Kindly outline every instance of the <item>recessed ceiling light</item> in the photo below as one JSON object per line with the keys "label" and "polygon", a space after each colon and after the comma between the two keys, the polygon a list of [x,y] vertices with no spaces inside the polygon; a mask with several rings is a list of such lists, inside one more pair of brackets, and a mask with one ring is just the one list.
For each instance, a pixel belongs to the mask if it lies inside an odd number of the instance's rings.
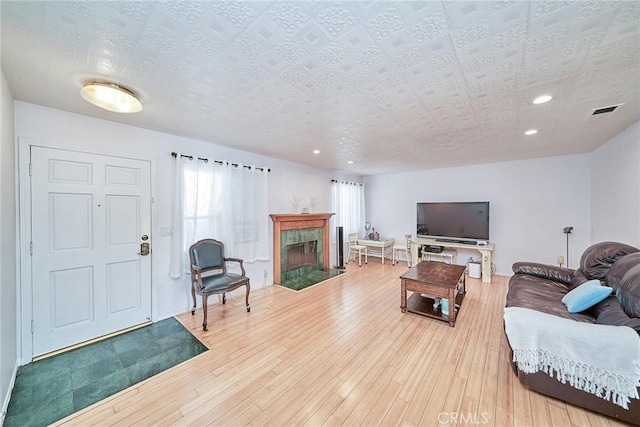
{"label": "recessed ceiling light", "polygon": [[549,101],[553,98],[551,95],[541,95],[533,100],[533,104],[540,104],[545,103]]}
{"label": "recessed ceiling light", "polygon": [[353,162],[355,161],[350,160],[346,163],[351,164],[355,163]]}
{"label": "recessed ceiling light", "polygon": [[316,149],[314,151],[313,149],[313,154],[320,154],[320,150]]}
{"label": "recessed ceiling light", "polygon": [[82,88],[81,93],[82,97],[87,101],[99,107],[113,112],[126,113],[134,113],[142,110],[142,105],[133,92],[125,88],[113,83],[96,81],[87,84]]}
{"label": "recessed ceiling light", "polygon": [[538,131],[539,130],[532,129],[530,130],[528,130],[523,133],[526,135],[533,135],[537,133]]}

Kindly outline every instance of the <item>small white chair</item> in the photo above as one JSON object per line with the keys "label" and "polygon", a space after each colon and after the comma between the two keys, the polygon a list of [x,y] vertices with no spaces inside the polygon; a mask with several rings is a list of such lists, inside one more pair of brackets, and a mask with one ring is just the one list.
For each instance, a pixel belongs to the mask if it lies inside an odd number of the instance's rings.
{"label": "small white chair", "polygon": [[405,234],[405,245],[394,245],[392,255],[392,265],[399,261],[399,256],[398,256],[400,252],[405,252],[406,259],[408,267],[411,267],[411,251],[410,247],[411,243],[411,234]]}
{"label": "small white chair", "polygon": [[365,264],[368,264],[368,247],[364,245],[358,245],[358,233],[350,233],[348,236],[348,253],[347,258],[345,264],[347,264],[351,258],[352,253],[355,261],[355,256],[356,250],[358,254],[359,266],[361,266],[361,260],[362,254],[364,251],[365,259]]}

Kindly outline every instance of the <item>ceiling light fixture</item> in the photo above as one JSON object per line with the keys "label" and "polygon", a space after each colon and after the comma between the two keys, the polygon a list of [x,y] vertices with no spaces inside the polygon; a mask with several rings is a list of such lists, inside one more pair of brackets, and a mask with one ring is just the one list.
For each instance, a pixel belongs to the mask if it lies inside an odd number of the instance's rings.
{"label": "ceiling light fixture", "polygon": [[313,149],[313,154],[320,154],[320,150],[316,149],[314,151]]}
{"label": "ceiling light fixture", "polygon": [[539,130],[532,129],[530,130],[528,130],[524,132],[525,136],[526,134],[527,136],[536,134],[538,131]]}
{"label": "ceiling light fixture", "polygon": [[113,112],[124,113],[134,113],[142,110],[142,105],[133,92],[125,88],[113,83],[96,81],[87,84],[82,88],[81,93],[82,97],[87,101],[99,107]]}
{"label": "ceiling light fixture", "polygon": [[355,161],[350,160],[346,163],[351,164],[355,163],[353,162]]}
{"label": "ceiling light fixture", "polygon": [[553,98],[551,95],[542,95],[540,96],[539,96],[533,100],[533,104],[540,104],[545,103],[549,101]]}

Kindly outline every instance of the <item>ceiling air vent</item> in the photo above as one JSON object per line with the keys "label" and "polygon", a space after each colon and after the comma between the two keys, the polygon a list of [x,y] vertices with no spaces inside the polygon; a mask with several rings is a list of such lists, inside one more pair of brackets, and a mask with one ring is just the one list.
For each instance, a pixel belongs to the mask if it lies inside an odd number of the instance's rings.
{"label": "ceiling air vent", "polygon": [[598,108],[592,109],[583,121],[587,121],[605,119],[613,116],[614,113],[620,109],[618,108],[624,105],[623,103],[619,104],[616,104]]}
{"label": "ceiling air vent", "polygon": [[617,107],[618,106],[612,106],[610,107],[606,107],[597,109],[592,112],[592,115],[604,114],[613,112]]}
{"label": "ceiling air vent", "polygon": [[590,115],[595,116],[603,114],[607,115],[613,113],[616,109],[625,104],[619,104],[615,105],[593,109]]}

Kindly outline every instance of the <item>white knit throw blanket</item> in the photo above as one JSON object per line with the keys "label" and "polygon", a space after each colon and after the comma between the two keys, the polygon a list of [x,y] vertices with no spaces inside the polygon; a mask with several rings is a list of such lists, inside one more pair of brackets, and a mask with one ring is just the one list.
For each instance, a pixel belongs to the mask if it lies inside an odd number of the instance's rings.
{"label": "white knit throw blanket", "polygon": [[504,311],[505,330],[513,352],[513,358],[520,370],[525,373],[545,372],[562,382],[610,401],[626,409],[631,398],[639,399],[637,388],[640,384],[640,336],[630,327],[593,324],[575,321],[528,309],[508,306]]}

